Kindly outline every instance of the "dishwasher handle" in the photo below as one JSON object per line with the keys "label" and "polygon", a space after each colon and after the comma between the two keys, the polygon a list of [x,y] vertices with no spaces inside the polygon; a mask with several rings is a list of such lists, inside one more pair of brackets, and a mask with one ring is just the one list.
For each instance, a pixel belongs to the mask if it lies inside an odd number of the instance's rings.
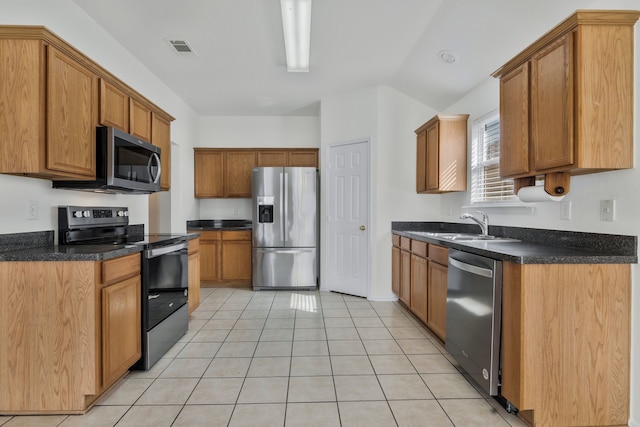
{"label": "dishwasher handle", "polygon": [[493,270],[473,265],[466,263],[449,256],[448,261],[449,261],[449,265],[459,269],[473,274],[491,278],[493,277]]}

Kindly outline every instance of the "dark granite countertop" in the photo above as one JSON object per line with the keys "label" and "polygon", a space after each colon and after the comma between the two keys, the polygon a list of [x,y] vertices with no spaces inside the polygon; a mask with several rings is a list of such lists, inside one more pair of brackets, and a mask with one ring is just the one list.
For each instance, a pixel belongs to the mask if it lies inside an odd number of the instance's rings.
{"label": "dark granite countertop", "polygon": [[240,219],[215,219],[211,220],[188,220],[186,226],[187,230],[200,230],[204,231],[209,230],[215,231],[216,230],[252,230],[252,220]]}
{"label": "dark granite countertop", "polygon": [[613,235],[604,234],[497,226],[489,226],[489,235],[512,238],[519,241],[500,241],[496,242],[486,241],[450,241],[412,233],[415,231],[479,233],[479,226],[472,224],[444,223],[435,222],[392,222],[392,233],[418,240],[468,252],[495,259],[521,264],[624,264],[637,263],[637,236]]}
{"label": "dark granite countertop", "polygon": [[0,252],[0,261],[101,261],[141,252],[142,247],[138,245],[50,245],[17,250]]}
{"label": "dark granite countertop", "polygon": [[[140,244],[127,244],[69,245],[54,245],[53,231],[7,234],[0,235],[0,261],[102,261],[141,252],[143,248]],[[182,237],[191,240],[199,237],[199,233],[184,233],[180,234],[172,233],[152,233],[148,234],[132,235],[132,242],[137,236],[141,242],[149,240],[158,241],[163,239],[170,240]]]}

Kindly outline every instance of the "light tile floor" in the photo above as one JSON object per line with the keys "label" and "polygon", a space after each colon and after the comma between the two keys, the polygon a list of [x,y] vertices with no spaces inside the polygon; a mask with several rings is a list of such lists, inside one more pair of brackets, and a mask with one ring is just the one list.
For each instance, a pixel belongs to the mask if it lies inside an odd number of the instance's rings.
{"label": "light tile floor", "polygon": [[457,370],[440,342],[402,306],[393,302],[374,302],[361,298],[326,292],[251,291],[246,289],[202,288],[200,307],[192,314],[187,335],[178,343],[149,371],[133,371],[97,402],[87,414],[80,416],[38,416],[0,417],[2,427],[31,426],[91,427],[132,426],[174,427],[213,426],[303,426],[307,427],[334,426],[442,426],[521,427],[526,426],[516,416],[509,414],[492,398],[481,392]]}

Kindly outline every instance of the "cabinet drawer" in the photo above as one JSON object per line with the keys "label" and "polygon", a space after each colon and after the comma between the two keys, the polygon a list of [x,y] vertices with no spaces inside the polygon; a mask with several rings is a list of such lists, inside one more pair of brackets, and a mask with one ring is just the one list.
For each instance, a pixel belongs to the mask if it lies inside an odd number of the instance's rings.
{"label": "cabinet drawer", "polygon": [[221,240],[221,231],[199,231],[200,235],[200,240],[205,241],[217,240]]}
{"label": "cabinet drawer", "polygon": [[135,253],[130,255],[105,261],[102,264],[102,285],[108,285],[125,279],[140,274],[140,259],[141,257],[139,253]]}
{"label": "cabinet drawer", "polygon": [[429,257],[432,261],[443,265],[448,267],[448,249],[444,247],[438,246],[430,243],[429,248]]}
{"label": "cabinet drawer", "polygon": [[411,240],[411,251],[415,254],[421,257],[426,258],[427,256],[427,249],[428,243],[415,240]]}
{"label": "cabinet drawer", "polygon": [[242,231],[230,230],[228,231],[222,231],[222,240],[251,240],[252,236],[250,231]]}
{"label": "cabinet drawer", "polygon": [[410,251],[411,249],[411,239],[407,237],[400,237],[400,247],[405,250]]}
{"label": "cabinet drawer", "polygon": [[395,234],[392,234],[392,242],[393,246],[395,246],[399,247],[400,245],[400,236]]}
{"label": "cabinet drawer", "polygon": [[188,254],[191,254],[199,251],[200,244],[199,243],[199,238],[197,238],[189,241],[188,246]]}

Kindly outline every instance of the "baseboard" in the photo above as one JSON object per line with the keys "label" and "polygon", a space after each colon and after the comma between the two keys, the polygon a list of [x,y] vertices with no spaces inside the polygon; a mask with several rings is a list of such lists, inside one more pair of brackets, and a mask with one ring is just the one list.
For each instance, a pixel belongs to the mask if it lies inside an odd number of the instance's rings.
{"label": "baseboard", "polygon": [[384,302],[393,302],[398,300],[397,296],[393,295],[389,295],[391,296],[377,297],[370,297],[367,299],[371,301]]}
{"label": "baseboard", "polygon": [[630,419],[628,425],[630,427],[640,427],[640,421],[638,421]]}

